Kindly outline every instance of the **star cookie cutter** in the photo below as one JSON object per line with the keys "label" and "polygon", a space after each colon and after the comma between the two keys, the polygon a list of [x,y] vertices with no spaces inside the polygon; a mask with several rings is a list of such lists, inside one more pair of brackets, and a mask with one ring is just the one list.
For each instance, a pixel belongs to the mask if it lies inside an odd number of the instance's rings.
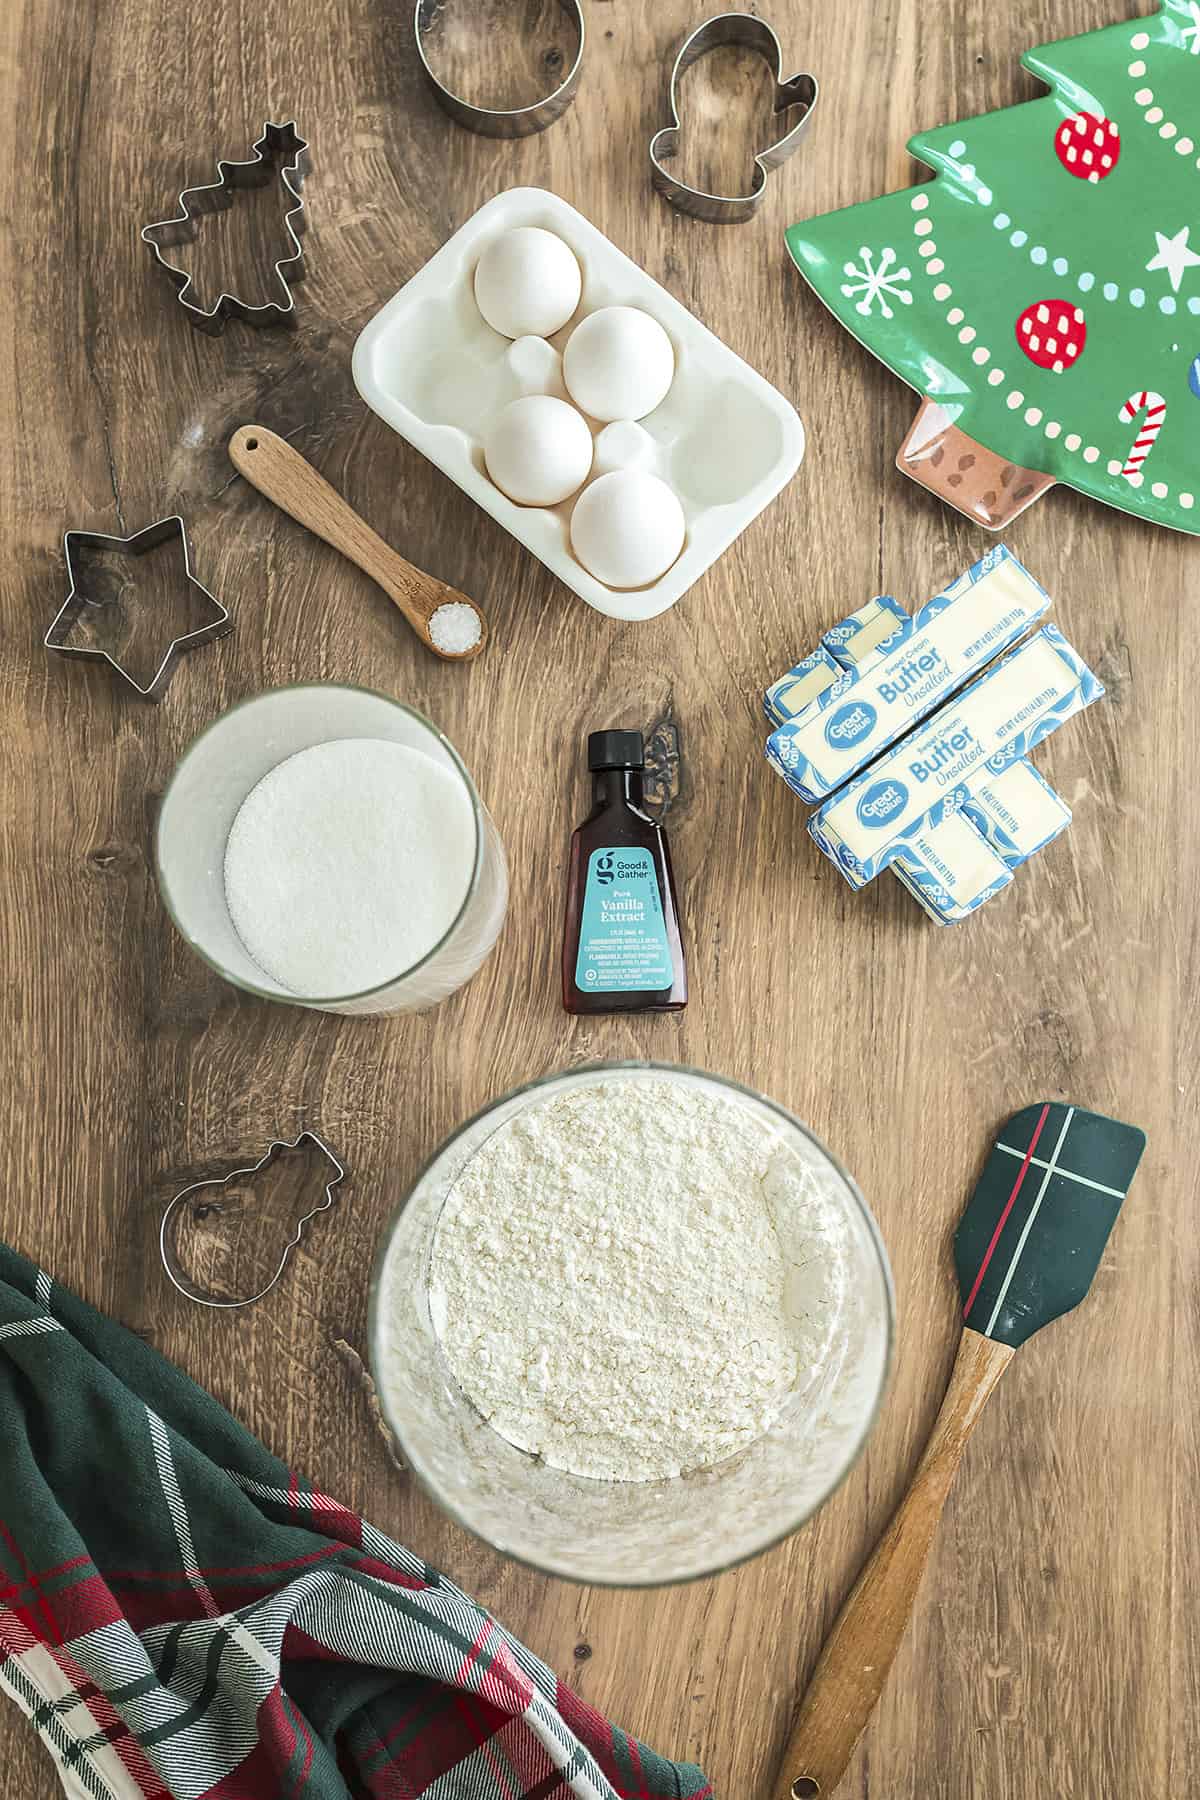
{"label": "star cookie cutter", "polygon": [[[702,23],[685,41],[677,54],[670,78],[669,98],[673,123],[657,131],[649,146],[653,186],[673,207],[686,214],[714,224],[744,222],[755,214],[763,196],[768,174],[795,153],[810,124],[819,93],[817,78],[804,72],[784,79],[782,50],[778,37],[767,22],[746,13],[725,13]],[[686,71],[712,50],[731,44],[760,54],[776,79],[772,112],[777,115],[802,105],[804,115],[774,144],[754,157],[755,168],[749,194],[728,196],[715,194],[679,181],[663,164],[678,153],[680,133],[679,85]]]}
{"label": "star cookie cutter", "polygon": [[[124,538],[95,532],[70,530],[64,534],[64,549],[70,592],[44,636],[44,647],[65,656],[104,661],[140,698],[156,703],[162,700],[181,654],[228,634],[234,627],[228,611],[193,573],[183,517],[174,514]],[[90,645],[74,645],[68,639],[86,608],[95,611],[111,602],[88,600],[77,558],[86,550],[119,551],[137,559],[173,539],[182,545],[184,580],[210,603],[217,616],[213,621],[170,642],[150,682],[144,686],[110,651]]]}
{"label": "star cookie cutter", "polygon": [[[219,159],[217,182],[183,190],[179,197],[180,212],[174,217],[144,226],[140,235],[175,287],[190,324],[209,335],[222,335],[230,317],[259,328],[294,324],[296,307],[291,285],[302,281],[305,271],[301,237],[308,225],[301,190],[310,166],[307,141],[298,136],[294,120],[280,126],[267,121],[250,159],[241,162]],[[297,204],[284,213],[283,223],[292,246],[291,253],[274,263],[274,272],[286,294],[286,302],[268,301],[254,306],[233,293],[222,292],[212,307],[206,309],[189,296],[193,276],[169,260],[163,252],[196,240],[202,218],[231,207],[238,192],[268,186],[277,176]]]}
{"label": "star cookie cutter", "polygon": [[[304,1130],[293,1140],[275,1139],[256,1164],[232,1170],[224,1176],[194,1182],[174,1196],[164,1211],[159,1234],[160,1255],[165,1273],[176,1289],[189,1300],[211,1308],[230,1310],[253,1304],[265,1297],[279,1282],[309,1223],[334,1205],[335,1193],[345,1174],[345,1167],[331,1149],[315,1132]],[[326,1159],[333,1172],[324,1189],[324,1197],[298,1220],[294,1233],[283,1249],[277,1269],[268,1282],[254,1295],[233,1299],[220,1297],[200,1287],[186,1274],[175,1253],[174,1229],[180,1207],[198,1192],[211,1189],[218,1195],[238,1182],[256,1176],[272,1165],[282,1153],[301,1149],[317,1151]]]}

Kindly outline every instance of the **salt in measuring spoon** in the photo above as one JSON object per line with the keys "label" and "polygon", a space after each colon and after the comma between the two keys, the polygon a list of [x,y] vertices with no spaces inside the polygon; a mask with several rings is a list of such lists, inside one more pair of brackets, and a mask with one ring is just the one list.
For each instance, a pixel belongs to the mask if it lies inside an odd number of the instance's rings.
{"label": "salt in measuring spoon", "polygon": [[[459,591],[416,568],[383,541],[304,457],[276,433],[257,425],[242,425],[230,439],[228,453],[237,470],[268,499],[349,559],[375,581],[401,611],[425,646],[444,660],[468,661],[479,655],[488,641],[488,622],[477,604]],[[474,614],[479,634],[461,649],[450,647],[470,635],[465,629],[471,622],[463,608]],[[439,622],[440,645],[431,630],[431,621],[438,612],[448,608]]]}

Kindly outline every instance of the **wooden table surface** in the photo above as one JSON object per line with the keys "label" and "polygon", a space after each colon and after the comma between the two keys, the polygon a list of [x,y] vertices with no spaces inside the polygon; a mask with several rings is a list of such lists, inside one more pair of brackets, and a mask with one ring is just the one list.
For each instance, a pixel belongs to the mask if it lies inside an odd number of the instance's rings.
{"label": "wooden table surface", "polygon": [[[418,77],[404,0],[261,0],[24,0],[0,21],[4,268],[0,514],[5,551],[2,704],[0,1232],[204,1382],[278,1453],[451,1573],[593,1701],[665,1751],[702,1762],[723,1800],[761,1796],[822,1634],[901,1490],[940,1399],[957,1329],[948,1237],[999,1122],[1025,1101],[1062,1096],[1145,1126],[1150,1148],[1086,1308],[1027,1346],[975,1433],[906,1645],[843,1793],[885,1799],[1183,1794],[1200,1771],[1194,1182],[1198,813],[1193,749],[1200,661],[1185,586],[1194,544],[1056,490],[1011,528],[1007,541],[1056,596],[1056,620],[1107,682],[1109,698],[1039,751],[1039,766],[1076,809],[1074,828],[967,927],[939,933],[889,879],[854,897],[802,834],[802,810],[762,761],[761,690],[835,618],[880,590],[918,603],[982,553],[985,537],[893,469],[913,398],[824,313],[784,257],[787,222],[910,183],[909,132],[1035,96],[1020,51],[1135,11],[1123,0],[772,1],[788,60],[821,76],[821,118],[751,224],[725,231],[676,216],[649,189],[645,142],[663,118],[667,57],[699,15],[688,0],[590,0],[586,72],[576,107],[546,135],[514,145],[476,139],[449,124]],[[895,1270],[900,1323],[895,1382],[866,1456],[813,1525],[745,1569],[679,1591],[591,1591],[535,1577],[460,1533],[390,1467],[339,1339],[363,1347],[366,1274],[382,1221],[423,1158],[465,1114],[520,1080],[601,1055],[690,1061],[753,1083],[796,1110],[855,1172],[881,1224]],[[543,184],[575,204],[798,405],[810,448],[797,479],[671,613],[631,627],[596,616],[358,401],[350,377],[350,346],[366,320],[487,197],[518,184]],[[512,858],[512,913],[498,949],[471,986],[428,1017],[344,1021],[239,996],[186,952],[159,902],[148,845],[157,800],[184,745],[223,709],[267,686],[314,678],[365,683],[413,701],[446,729],[476,774]],[[586,805],[581,743],[589,728],[671,716],[682,734],[685,782],[672,818],[694,997],[683,1017],[572,1021],[559,1008],[560,886],[569,832]],[[222,156],[244,157],[267,117],[295,118],[314,146],[308,262],[296,333],[194,334],[137,235]],[[211,1315],[173,1294],[157,1263],[156,1220],[173,1191],[305,1123],[326,1132],[352,1170],[344,1204],[314,1231],[284,1287],[248,1314]],[[46,656],[40,639],[64,592],[63,528],[124,533],[178,509],[188,518],[198,573],[236,611],[236,635],[185,660],[160,710],[125,697],[104,670]],[[493,645],[471,668],[435,664],[375,588],[233,477],[223,446],[247,419],[283,431],[401,551],[488,605]],[[731,53],[690,78],[686,168],[735,178],[764,129],[762,65]],[[206,230],[194,257],[211,281],[277,241],[277,197]],[[5,1795],[56,1793],[50,1764],[13,1708],[0,1714]],[[521,60],[502,31],[490,41],[506,80]]]}

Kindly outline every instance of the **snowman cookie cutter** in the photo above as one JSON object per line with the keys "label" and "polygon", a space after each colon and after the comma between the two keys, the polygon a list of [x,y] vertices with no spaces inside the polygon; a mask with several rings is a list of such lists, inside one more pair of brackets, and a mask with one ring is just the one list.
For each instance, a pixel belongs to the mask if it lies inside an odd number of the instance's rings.
{"label": "snowman cookie cutter", "polygon": [[[344,1165],[318,1134],[304,1129],[294,1140],[276,1139],[254,1165],[236,1168],[227,1174],[194,1182],[175,1195],[164,1210],[159,1233],[160,1255],[165,1272],[175,1288],[192,1302],[212,1308],[229,1310],[251,1305],[264,1298],[280,1281],[294,1250],[298,1247],[311,1220],[334,1206],[335,1190],[345,1175]],[[324,1157],[333,1172],[324,1187],[324,1197],[299,1218],[292,1236],[284,1245],[277,1269],[264,1286],[252,1295],[229,1299],[201,1287],[184,1270],[176,1252],[175,1237],[181,1210],[186,1202],[200,1191],[213,1190],[213,1206],[220,1207],[219,1195],[237,1183],[262,1173],[287,1151],[314,1150]],[[195,1218],[204,1216],[199,1205],[193,1209]]]}
{"label": "snowman cookie cutter", "polygon": [[[775,32],[766,21],[746,13],[731,12],[713,17],[694,30],[679,49],[671,72],[669,94],[672,123],[656,132],[649,147],[653,187],[677,210],[710,223],[743,223],[755,214],[765,191],[767,175],[794,154],[809,127],[820,89],[815,77],[804,72],[785,78],[782,48]],[[775,80],[772,109],[775,116],[801,106],[804,114],[772,146],[756,154],[750,192],[740,195],[718,195],[682,182],[663,165],[678,153],[681,127],[678,86],[687,70],[713,49],[731,45],[757,52],[766,62]]]}

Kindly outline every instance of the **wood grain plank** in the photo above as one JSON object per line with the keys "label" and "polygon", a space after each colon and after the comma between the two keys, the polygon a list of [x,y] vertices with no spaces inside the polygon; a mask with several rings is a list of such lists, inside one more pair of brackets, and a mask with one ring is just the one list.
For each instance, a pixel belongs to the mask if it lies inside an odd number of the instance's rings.
{"label": "wood grain plank", "polygon": [[[1021,50],[1136,9],[1099,0],[772,2],[787,61],[822,78],[820,112],[801,154],[774,177],[755,223],[724,232],[672,214],[649,189],[644,145],[664,115],[668,57],[699,16],[684,0],[591,0],[586,72],[576,106],[544,137],[503,145],[456,131],[418,78],[403,5],[161,0],[28,0],[0,15],[4,267],[0,516],[7,553],[0,644],[1,1234],[150,1337],[284,1455],[453,1574],[597,1703],[666,1751],[702,1760],[725,1800],[764,1793],[807,1671],[867,1548],[889,1517],[940,1401],[956,1333],[948,1235],[996,1125],[1020,1103],[1063,1094],[1144,1125],[1151,1149],[1086,1309],[1033,1346],[992,1402],[966,1457],[910,1633],[843,1790],[848,1798],[1095,1796],[1113,1783],[1136,1800],[1185,1791],[1200,1765],[1199,1550],[1192,1520],[1200,1463],[1191,1146],[1196,1136],[1197,814],[1189,768],[1199,653],[1186,629],[1192,545],[1056,491],[1015,524],[1008,541],[1056,595],[1058,623],[1104,675],[1111,698],[1039,751],[1039,765],[1077,810],[1073,831],[962,931],[936,933],[891,882],[853,896],[803,839],[800,809],[761,761],[760,690],[840,612],[882,589],[918,602],[980,554],[982,537],[892,468],[913,399],[836,326],[787,266],[780,235],[792,219],[909,183],[909,132],[1033,97]],[[794,1108],[851,1166],[881,1221],[897,1278],[901,1332],[895,1386],[862,1464],[808,1529],[749,1568],[677,1591],[632,1595],[543,1581],[466,1538],[390,1468],[334,1339],[363,1342],[365,1272],[384,1218],[429,1150],[465,1115],[514,1082],[567,1063],[629,1054],[691,1061],[756,1084]],[[596,617],[356,400],[348,353],[363,322],[484,199],[516,183],[549,186],[581,209],[799,405],[812,445],[798,478],[673,613],[641,627]],[[429,1018],[350,1022],[260,1005],[225,988],[183,949],[157,899],[149,843],[155,804],[184,745],[224,707],[267,686],[311,678],[364,681],[428,710],[475,769],[513,858],[513,913],[498,951],[471,986]],[[582,806],[581,739],[594,725],[650,722],[670,708],[684,736],[688,791],[671,821],[695,998],[682,1018],[567,1020],[555,978],[566,840]],[[293,115],[314,144],[308,266],[295,333],[201,337],[188,329],[136,233],[223,155],[245,155],[266,118]],[[45,657],[39,639],[63,592],[59,541],[66,525],[130,530],[179,507],[188,519],[198,573],[237,612],[236,636],[185,661],[161,710],[126,702],[102,673]],[[153,1236],[161,1204],[185,1182],[306,1123],[325,1131],[353,1177],[280,1289],[251,1313],[216,1319],[188,1306],[162,1280]],[[494,641],[477,666],[435,665],[366,580],[231,476],[223,444],[251,418],[287,435],[400,552],[487,607]],[[761,140],[758,69],[729,57],[687,84],[699,164],[735,171]],[[13,1712],[0,1714],[6,1792],[53,1793],[50,1765]],[[521,52],[499,32],[488,46],[504,74]]]}

